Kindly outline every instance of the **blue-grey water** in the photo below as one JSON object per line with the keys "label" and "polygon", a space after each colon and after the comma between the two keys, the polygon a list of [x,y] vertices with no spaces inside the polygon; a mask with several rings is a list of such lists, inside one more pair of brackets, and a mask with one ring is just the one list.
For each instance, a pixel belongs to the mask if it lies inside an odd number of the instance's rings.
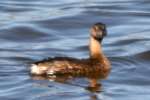
{"label": "blue-grey water", "polygon": [[[1,0],[0,3],[0,100],[71,100],[69,99],[76,100],[150,100],[150,24],[150,0]],[[29,74],[29,64],[36,61],[49,57],[60,56],[67,56],[79,58],[84,58],[88,57],[88,49],[89,29],[95,22],[104,22],[107,26],[108,35],[103,42],[103,50],[110,60],[112,64],[112,69],[110,75],[106,80],[99,81],[97,82],[102,84],[101,88],[99,92],[94,92],[87,89],[89,83],[86,78],[77,78],[68,80],[64,83],[61,79],[57,81],[45,79],[38,79],[32,78]]]}

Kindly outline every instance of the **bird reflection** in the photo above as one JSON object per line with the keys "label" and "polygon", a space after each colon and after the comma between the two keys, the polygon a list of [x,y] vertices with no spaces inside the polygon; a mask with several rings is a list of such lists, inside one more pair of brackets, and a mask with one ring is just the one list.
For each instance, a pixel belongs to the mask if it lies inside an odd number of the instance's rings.
{"label": "bird reflection", "polygon": [[[45,80],[54,81],[59,83],[66,84],[74,86],[82,87],[83,88],[87,91],[91,93],[90,98],[90,100],[98,100],[97,94],[95,93],[98,93],[102,91],[102,83],[101,85],[100,80],[104,79],[107,77],[102,75],[101,75],[97,73],[93,73],[95,74],[90,74],[85,76],[81,75],[65,75],[49,76],[36,76],[32,75],[32,79],[37,80]],[[86,86],[82,86],[79,84],[75,84],[72,82],[69,81],[74,81],[72,80],[76,79],[80,78],[78,79],[86,78],[88,80],[89,84]]]}

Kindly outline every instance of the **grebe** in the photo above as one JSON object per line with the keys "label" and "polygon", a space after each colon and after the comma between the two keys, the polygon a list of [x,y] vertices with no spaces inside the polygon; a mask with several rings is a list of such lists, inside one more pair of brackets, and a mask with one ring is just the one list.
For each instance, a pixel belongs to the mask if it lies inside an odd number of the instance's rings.
{"label": "grebe", "polygon": [[62,57],[48,58],[48,59],[36,62],[30,66],[31,70],[30,71],[32,75],[55,75],[70,74],[77,75],[75,74],[84,75],[91,73],[98,73],[104,76],[107,76],[110,71],[110,63],[108,59],[107,59],[103,53],[102,49],[102,45],[101,45],[103,38],[107,35],[106,28],[105,24],[101,23],[96,23],[91,27],[90,32],[91,33],[90,36],[89,49],[89,53],[90,57],[87,59],[79,59],[67,57]]}

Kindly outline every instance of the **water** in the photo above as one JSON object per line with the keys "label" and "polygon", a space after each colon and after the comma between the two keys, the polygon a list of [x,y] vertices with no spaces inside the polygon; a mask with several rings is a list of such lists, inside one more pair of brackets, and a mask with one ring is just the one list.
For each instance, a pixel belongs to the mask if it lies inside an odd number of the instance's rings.
{"label": "water", "polygon": [[[0,99],[7,100],[70,100],[70,98],[73,100],[136,100],[150,100],[150,77],[149,79],[150,72],[149,63],[150,57],[150,11],[150,0],[79,0],[73,1],[75,0],[1,0],[0,3],[0,53]],[[60,56],[68,56],[80,58],[84,58],[88,57],[88,47],[89,27],[95,22],[101,22],[106,23],[108,30],[108,34],[103,43],[103,48],[105,53],[111,61],[112,65],[112,70],[109,76],[106,80],[98,80],[99,86],[98,91],[93,91],[88,88],[89,84],[88,79],[84,78],[75,78],[67,80],[64,77],[54,81],[55,80],[40,78],[32,78],[29,74],[29,69],[28,65],[33,62],[49,57]]]}

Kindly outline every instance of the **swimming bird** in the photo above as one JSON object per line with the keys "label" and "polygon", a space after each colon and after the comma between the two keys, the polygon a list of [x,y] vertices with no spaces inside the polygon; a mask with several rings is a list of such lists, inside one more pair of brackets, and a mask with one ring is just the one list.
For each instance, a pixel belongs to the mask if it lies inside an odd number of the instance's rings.
{"label": "swimming bird", "polygon": [[49,58],[45,60],[39,61],[32,64],[30,68],[30,71],[32,75],[60,75],[64,74],[81,75],[86,75],[94,73],[98,73],[104,76],[107,76],[110,71],[111,67],[110,68],[110,63],[106,56],[104,54],[102,48],[102,42],[103,38],[107,35],[106,27],[105,24],[101,23],[95,23],[90,29],[89,49],[89,58],[85,59],[80,59],[68,57],[59,57]]}

